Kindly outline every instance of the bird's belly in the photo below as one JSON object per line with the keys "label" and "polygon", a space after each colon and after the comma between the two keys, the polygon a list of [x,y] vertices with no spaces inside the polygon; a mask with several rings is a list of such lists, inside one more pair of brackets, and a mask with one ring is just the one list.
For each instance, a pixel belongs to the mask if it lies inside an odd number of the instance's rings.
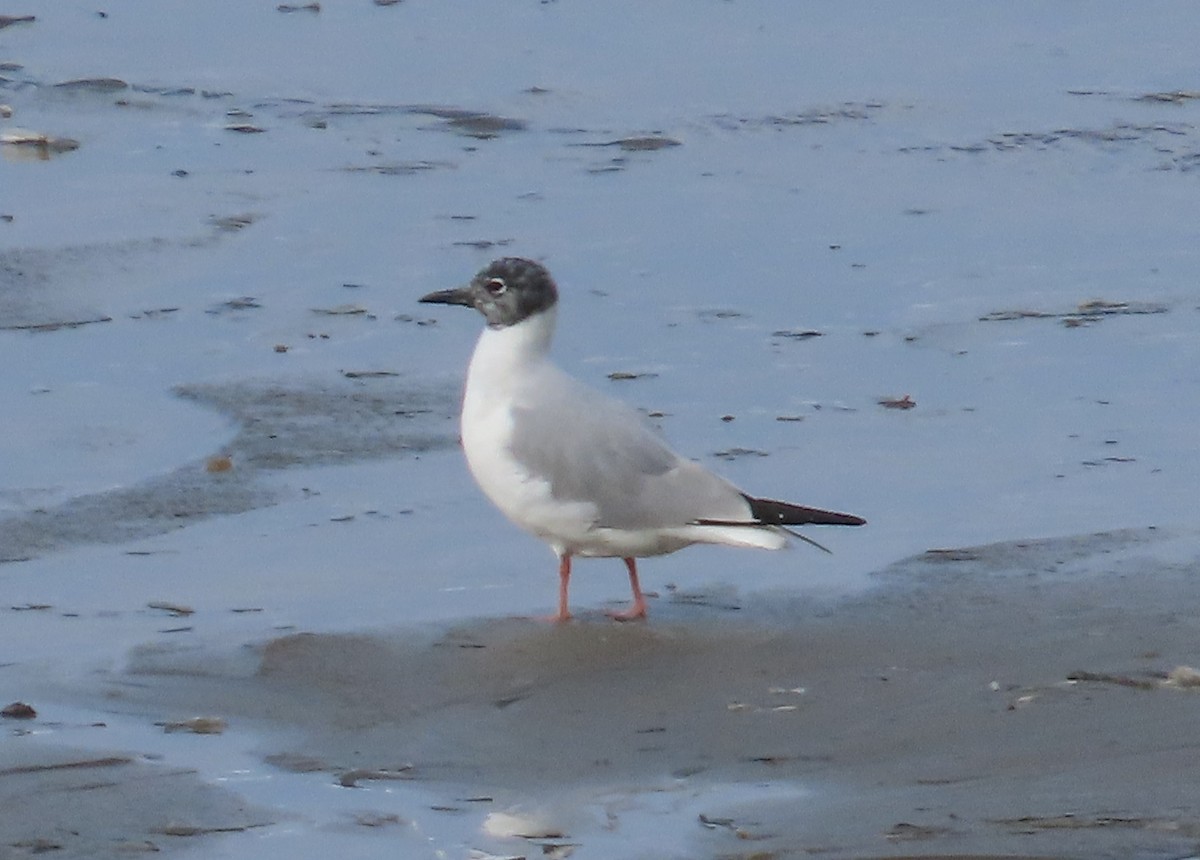
{"label": "bird's belly", "polygon": [[513,455],[511,447],[512,420],[506,409],[494,409],[485,413],[464,411],[462,431],[463,445],[469,469],[480,488],[493,504],[514,523],[543,539],[558,551],[574,552],[573,547],[586,538],[595,520],[595,507],[591,503],[553,499],[549,482],[532,475]]}
{"label": "bird's belly", "polygon": [[632,530],[605,528],[594,528],[576,544],[572,551],[576,554],[588,557],[643,557],[667,554],[691,545],[695,541],[680,534],[674,534],[669,530]]}
{"label": "bird's belly", "polygon": [[513,454],[511,443],[513,428],[511,413],[504,407],[487,408],[468,399],[464,406],[462,429],[463,447],[470,471],[484,494],[512,522],[548,543],[556,552],[595,557],[642,557],[670,553],[696,542],[696,538],[680,529],[623,529],[597,526],[597,506],[591,502],[553,497],[550,482],[530,473]]}

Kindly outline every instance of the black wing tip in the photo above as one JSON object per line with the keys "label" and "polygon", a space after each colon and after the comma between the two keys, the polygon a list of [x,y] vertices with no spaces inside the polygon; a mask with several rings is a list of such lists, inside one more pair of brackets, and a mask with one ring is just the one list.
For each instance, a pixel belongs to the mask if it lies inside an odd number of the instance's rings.
{"label": "black wing tip", "polygon": [[747,495],[745,497],[750,506],[752,516],[762,524],[782,526],[795,525],[829,525],[862,526],[867,522],[864,518],[851,514],[792,504],[775,500],[755,498]]}

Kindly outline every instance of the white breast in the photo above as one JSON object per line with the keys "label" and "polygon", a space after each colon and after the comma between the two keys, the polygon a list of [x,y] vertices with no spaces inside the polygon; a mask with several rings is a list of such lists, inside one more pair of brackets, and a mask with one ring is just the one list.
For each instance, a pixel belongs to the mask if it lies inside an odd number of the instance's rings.
{"label": "white breast", "polygon": [[594,506],[583,502],[566,503],[552,498],[549,483],[530,474],[512,455],[513,406],[522,389],[535,386],[541,371],[553,372],[545,358],[554,324],[552,309],[515,325],[501,329],[485,329],[478,342],[468,372],[463,404],[461,431],[463,446],[470,471],[483,492],[510,520],[549,543],[558,552],[577,551],[577,545],[587,537],[595,518]]}

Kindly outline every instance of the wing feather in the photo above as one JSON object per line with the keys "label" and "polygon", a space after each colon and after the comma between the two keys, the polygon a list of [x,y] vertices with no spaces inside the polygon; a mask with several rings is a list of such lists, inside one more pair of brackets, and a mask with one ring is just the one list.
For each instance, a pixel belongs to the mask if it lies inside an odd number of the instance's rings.
{"label": "wing feather", "polygon": [[629,406],[589,388],[549,366],[530,380],[532,388],[517,398],[513,413],[512,455],[531,473],[546,478],[555,499],[586,502],[596,507],[596,527],[636,530],[684,526],[705,519],[753,522],[747,498],[736,487],[695,463],[678,456]]}

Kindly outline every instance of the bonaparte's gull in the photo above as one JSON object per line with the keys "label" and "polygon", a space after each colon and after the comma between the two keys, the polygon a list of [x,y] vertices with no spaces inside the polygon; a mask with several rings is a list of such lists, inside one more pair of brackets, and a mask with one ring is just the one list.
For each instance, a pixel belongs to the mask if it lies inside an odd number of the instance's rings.
{"label": "bonaparte's gull", "polygon": [[671,450],[631,408],[576,381],[553,365],[547,356],[555,327],[558,292],[546,267],[525,258],[504,258],[492,262],[463,287],[429,293],[420,302],[475,307],[487,320],[469,365],[462,408],[461,438],[470,471],[485,494],[510,520],[548,543],[559,558],[558,622],[569,620],[568,593],[572,556],[622,557],[628,572],[634,602],[627,611],[611,614],[622,621],[646,616],[646,602],[639,586],[636,558],[669,553],[698,542],[780,550],[794,534],[787,525],[864,525],[858,516],[749,496],[727,481]]}

